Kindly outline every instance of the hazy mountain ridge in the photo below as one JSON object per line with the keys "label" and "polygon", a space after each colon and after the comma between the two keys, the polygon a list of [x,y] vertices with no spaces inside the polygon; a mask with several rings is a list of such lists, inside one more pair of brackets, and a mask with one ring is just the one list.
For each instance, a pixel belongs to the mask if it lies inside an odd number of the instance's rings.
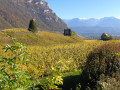
{"label": "hazy mountain ridge", "polygon": [[103,17],[105,18],[97,19],[93,18],[87,19],[81,19],[77,18],[66,20],[68,19],[63,19],[66,24],[70,27],[78,27],[82,26],[82,27],[86,26],[90,26],[95,27],[95,26],[102,27],[119,27],[120,29],[120,19],[113,17]]}
{"label": "hazy mountain ridge", "polygon": [[67,27],[65,23],[58,17],[56,15],[49,7],[48,3],[43,0],[0,0],[0,29],[10,28],[14,27],[17,28],[21,27],[19,28],[27,28],[29,23],[29,20],[33,18],[35,18],[37,21],[38,28],[42,30],[55,31],[63,32],[64,28],[66,28]]}
{"label": "hazy mountain ridge", "polygon": [[[95,26],[98,22],[98,20],[96,19],[90,18],[92,19],[85,19],[73,18],[75,19],[67,20],[63,19],[66,24],[70,27],[74,27],[87,26]],[[91,24],[91,22],[92,22],[92,23]]]}
{"label": "hazy mountain ridge", "polygon": [[64,21],[68,26],[69,27],[73,30],[78,34],[87,38],[91,39],[91,37],[94,39],[99,39],[102,33],[105,32],[116,37],[120,36],[120,19],[113,17],[103,17],[105,18],[97,19],[92,18],[88,19],[79,19],[77,18],[69,20],[64,20]]}

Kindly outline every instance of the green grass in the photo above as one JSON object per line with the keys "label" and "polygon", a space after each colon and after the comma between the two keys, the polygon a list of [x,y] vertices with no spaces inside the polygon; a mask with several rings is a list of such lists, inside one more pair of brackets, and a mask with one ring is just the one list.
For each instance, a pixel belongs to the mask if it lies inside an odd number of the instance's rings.
{"label": "green grass", "polygon": [[82,70],[78,70],[80,71],[72,72],[64,73],[63,75],[64,79],[66,77],[76,76],[81,74],[82,72]]}

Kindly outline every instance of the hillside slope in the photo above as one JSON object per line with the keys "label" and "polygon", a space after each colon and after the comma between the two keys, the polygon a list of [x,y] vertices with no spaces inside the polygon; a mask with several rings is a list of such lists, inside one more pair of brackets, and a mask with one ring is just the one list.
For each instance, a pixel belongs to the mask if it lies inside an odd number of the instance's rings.
{"label": "hillside slope", "polygon": [[0,33],[0,43],[3,44],[12,44],[12,42],[9,36],[11,36],[17,39],[18,40],[20,41],[18,42],[24,43],[30,45],[35,45],[46,46],[50,45],[63,44],[74,43],[81,42],[82,40],[81,38],[70,36],[65,36],[53,33],[42,31],[41,31],[38,33],[34,33],[30,32],[26,29],[18,28],[13,28],[15,29],[10,29],[2,30]]}
{"label": "hillside slope", "polygon": [[36,19],[38,28],[41,30],[56,31],[63,32],[64,28],[66,28],[67,27],[65,23],[58,17],[56,15],[49,7],[47,2],[44,1],[46,0],[0,0],[0,29],[3,30],[1,29],[14,28],[12,27],[17,28],[28,28],[28,26],[30,19],[34,18]]}

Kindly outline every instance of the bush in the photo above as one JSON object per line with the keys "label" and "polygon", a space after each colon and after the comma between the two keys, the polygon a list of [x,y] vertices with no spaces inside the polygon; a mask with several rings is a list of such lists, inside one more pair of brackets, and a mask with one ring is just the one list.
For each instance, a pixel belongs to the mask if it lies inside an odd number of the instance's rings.
{"label": "bush", "polygon": [[111,43],[112,44],[106,44],[99,47],[95,49],[88,55],[85,67],[84,73],[86,82],[85,81],[86,86],[88,86],[92,88],[96,88],[97,83],[98,84],[97,82],[101,80],[101,76],[106,76],[104,77],[108,76],[111,77],[115,76],[114,77],[119,74],[120,70],[120,44],[116,43],[115,44]]}
{"label": "bush", "polygon": [[34,19],[30,20],[30,21],[28,30],[34,32],[34,33],[39,31],[38,30],[36,23],[36,21],[37,20]]}
{"label": "bush", "polygon": [[[49,87],[50,90],[55,89],[55,90],[58,89],[58,85],[62,85],[63,84],[62,73],[59,72],[59,69],[55,69],[51,64],[51,67],[49,67],[49,71],[47,73],[46,77],[42,78],[44,77],[37,76],[37,79],[31,75],[28,70],[30,69],[25,70],[25,71],[23,70],[24,66],[27,67],[29,66],[27,65],[33,62],[30,62],[27,58],[28,53],[27,50],[27,46],[26,48],[25,44],[19,43],[15,38],[11,37],[11,38],[13,41],[15,45],[10,46],[10,45],[3,46],[4,52],[7,53],[8,57],[4,57],[0,56],[0,64],[1,62],[0,67],[0,90],[37,90],[35,89],[39,90],[36,88],[40,88],[39,85],[40,84],[44,90],[48,90]],[[39,77],[40,80],[38,80]]]}
{"label": "bush", "polygon": [[114,37],[110,35],[110,37],[107,33],[103,33],[101,36],[101,40],[106,40],[104,41],[109,40],[113,40],[114,38]]}
{"label": "bush", "polygon": [[[29,60],[27,59],[26,58],[27,54],[28,56],[27,47],[23,44],[19,43],[16,39],[12,38],[12,39],[15,44],[16,45],[10,46],[11,45],[3,46],[5,48],[3,48],[5,53],[10,52],[11,52],[10,55],[7,55],[11,57],[8,57],[2,57],[1,55],[0,60],[0,62],[2,66],[0,66],[0,90],[25,90],[29,88],[33,84],[31,80],[30,81],[30,77],[29,73],[28,73],[24,71],[19,68],[19,64],[23,64],[25,65],[26,63],[26,66]],[[12,57],[10,56],[14,56]]]}
{"label": "bush", "polygon": [[72,37],[73,36],[77,34],[76,33],[70,29],[70,33]]}

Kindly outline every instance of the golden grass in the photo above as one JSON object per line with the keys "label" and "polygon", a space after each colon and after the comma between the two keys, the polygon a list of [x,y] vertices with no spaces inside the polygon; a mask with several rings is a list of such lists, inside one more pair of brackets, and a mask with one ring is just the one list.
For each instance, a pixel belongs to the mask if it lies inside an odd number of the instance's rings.
{"label": "golden grass", "polygon": [[[29,54],[28,59],[32,62],[27,65],[19,65],[22,69],[31,73],[31,75],[36,77],[44,74],[50,70],[50,68],[54,67],[55,68],[61,68],[60,70],[61,72],[70,71],[75,71],[79,70],[86,60],[87,57],[90,51],[91,51],[98,46],[106,43],[113,42],[120,42],[120,40],[108,41],[108,42],[96,40],[83,40],[77,37],[70,37],[57,34],[53,33],[46,32],[42,31],[38,33],[32,33],[28,31],[25,29],[9,29],[7,30],[2,30],[5,32],[0,32],[0,44],[4,45],[4,44],[8,43],[9,44],[13,44],[9,37],[6,35],[10,35],[18,39],[20,42],[29,44],[28,45],[28,50]],[[0,48],[0,55],[6,57],[12,57],[10,53],[3,53],[1,47]],[[25,32],[27,33],[20,33],[24,31],[27,31]],[[16,31],[15,32],[11,32],[14,31]],[[19,30],[17,31],[14,30]]]}
{"label": "golden grass", "polygon": [[0,39],[1,43],[9,43],[7,44],[11,43],[10,44],[12,43],[8,37],[8,35],[9,35],[19,40],[19,42],[29,44],[27,45],[32,45],[45,46],[59,44],[73,43],[80,42],[83,40],[77,37],[70,37],[57,34],[53,33],[46,32],[42,31],[38,33],[34,33],[27,31],[29,30],[23,29],[8,29],[6,30],[2,30],[2,32],[0,32]]}
{"label": "golden grass", "polygon": [[7,29],[1,31],[3,32],[28,32],[28,30],[23,28],[14,28],[12,29]]}

